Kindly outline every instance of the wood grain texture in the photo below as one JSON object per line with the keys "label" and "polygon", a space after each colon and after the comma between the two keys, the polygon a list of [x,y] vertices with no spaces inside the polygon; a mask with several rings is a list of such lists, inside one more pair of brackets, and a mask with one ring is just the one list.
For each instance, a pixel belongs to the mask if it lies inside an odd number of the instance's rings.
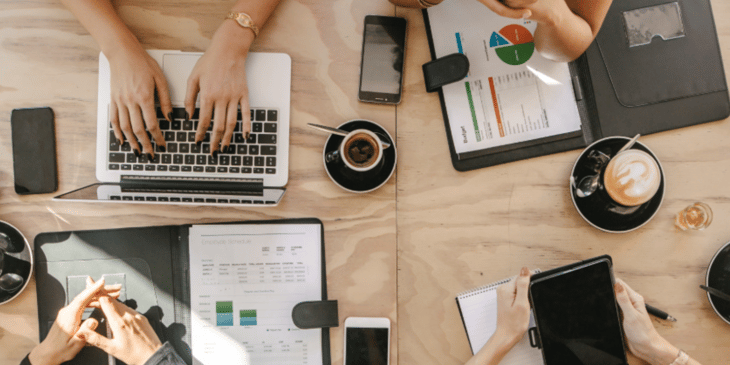
{"label": "wood grain texture", "polygon": [[[387,316],[393,321],[392,364],[397,362],[396,274],[396,176],[376,192],[360,195],[345,192],[332,183],[323,169],[322,148],[327,136],[306,127],[307,122],[336,126],[348,120],[362,118],[378,122],[395,136],[395,107],[359,103],[357,97],[363,21],[366,14],[394,15],[395,7],[386,1],[354,1],[283,0],[254,44],[252,51],[288,53],[292,59],[292,89],[290,175],[286,196],[278,207],[256,209],[65,203],[50,201],[53,195],[17,196],[14,191],[9,117],[13,108],[51,106],[55,112],[59,181],[59,192],[65,192],[95,182],[95,133],[98,60],[99,47],[69,11],[54,0],[5,1],[0,4],[0,173],[0,219],[17,226],[31,242],[38,233],[53,231],[303,217],[319,217],[325,224],[329,298],[339,299],[341,324],[347,316]],[[117,11],[146,49],[180,49],[188,51],[204,51],[233,1],[136,1],[114,1]],[[26,291],[14,301],[0,307],[0,365],[16,365],[38,342],[37,303],[34,278]],[[343,330],[339,327],[331,330],[333,364],[342,363]]]}
{"label": "wood grain texture", "polygon": [[[521,267],[548,269],[603,254],[612,255],[615,265],[615,273],[645,297],[648,302],[664,309],[680,320],[675,325],[653,320],[660,334],[704,364],[726,363],[730,353],[730,327],[716,316],[698,285],[704,282],[706,267],[715,251],[730,239],[730,228],[726,223],[730,210],[728,181],[730,177],[730,156],[726,151],[730,131],[727,120],[643,137],[642,141],[658,155],[665,171],[667,184],[666,197],[658,214],[649,224],[635,232],[620,235],[604,233],[589,226],[575,211],[568,192],[568,177],[579,150],[462,173],[452,169],[438,95],[425,93],[421,65],[431,59],[420,11],[398,8],[397,14],[408,19],[409,29],[403,102],[397,109],[399,156],[399,175],[397,187],[399,361],[403,364],[457,364],[465,362],[471,353],[454,298],[460,292],[517,274]],[[715,214],[715,223],[704,232],[679,232],[673,226],[674,214],[693,201],[703,201],[711,206]],[[730,65],[730,5],[727,1],[712,1],[726,70]],[[631,363],[642,363],[634,358]]]}

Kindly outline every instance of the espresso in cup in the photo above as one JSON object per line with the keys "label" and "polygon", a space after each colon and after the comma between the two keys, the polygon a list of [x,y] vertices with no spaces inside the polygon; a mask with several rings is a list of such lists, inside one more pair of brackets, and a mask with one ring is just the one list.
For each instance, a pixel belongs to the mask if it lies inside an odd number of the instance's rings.
{"label": "espresso in cup", "polygon": [[359,173],[375,171],[377,166],[381,165],[383,152],[382,145],[377,135],[371,131],[364,129],[360,129],[349,132],[340,145],[339,154],[346,167],[351,170]]}
{"label": "espresso in cup", "polygon": [[362,132],[351,134],[343,144],[343,157],[347,163],[358,169],[367,169],[373,166],[377,162],[380,155],[381,145],[379,141],[372,134],[361,131]]}
{"label": "espresso in cup", "polygon": [[629,207],[636,206],[643,204],[650,200],[657,192],[661,183],[661,172],[659,166],[652,156],[642,150],[634,149],[629,149],[612,158],[605,170],[604,175],[604,186],[606,191],[612,200],[619,204]]}

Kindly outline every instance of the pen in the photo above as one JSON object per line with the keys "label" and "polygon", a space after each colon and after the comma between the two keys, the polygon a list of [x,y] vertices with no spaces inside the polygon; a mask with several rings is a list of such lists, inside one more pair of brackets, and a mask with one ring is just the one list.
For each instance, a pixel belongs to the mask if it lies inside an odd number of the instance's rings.
{"label": "pen", "polygon": [[700,285],[700,288],[717,297],[730,302],[730,295],[726,294],[720,290],[705,286],[706,285]]}
{"label": "pen", "polygon": [[648,304],[646,304],[646,309],[649,314],[661,319],[666,320],[673,322],[677,322],[676,318],[673,317],[667,313],[659,309]]}

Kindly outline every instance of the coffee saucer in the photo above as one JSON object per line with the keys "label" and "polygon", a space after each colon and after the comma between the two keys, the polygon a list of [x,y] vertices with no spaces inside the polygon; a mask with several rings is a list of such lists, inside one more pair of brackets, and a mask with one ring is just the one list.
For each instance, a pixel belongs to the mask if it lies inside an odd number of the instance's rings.
{"label": "coffee saucer", "polygon": [[[709,287],[717,289],[726,293],[730,293],[730,241],[719,249],[712,259],[707,269],[705,285]],[[707,293],[708,299],[716,314],[727,323],[730,324],[730,302],[721,299]]]}
{"label": "coffee saucer", "polygon": [[340,125],[338,128],[348,132],[358,129],[365,129],[385,137],[384,141],[390,143],[391,147],[383,150],[383,167],[375,176],[370,179],[363,181],[357,181],[345,176],[339,168],[334,164],[328,164],[324,159],[328,152],[337,151],[344,138],[342,136],[331,134],[324,145],[323,155],[323,161],[325,169],[328,175],[337,185],[346,190],[357,193],[366,193],[374,190],[380,187],[386,183],[394,173],[397,161],[397,155],[394,140],[386,130],[377,124],[373,122],[365,120],[351,120]]}
{"label": "coffee saucer", "polygon": [[650,221],[657,213],[662,203],[665,191],[665,176],[660,162],[652,151],[638,140],[632,148],[641,150],[651,155],[658,164],[661,175],[661,182],[658,190],[654,197],[645,203],[636,207],[623,207],[611,201],[602,186],[603,175],[600,179],[601,187],[593,194],[584,198],[576,197],[574,184],[578,183],[583,177],[595,174],[592,164],[588,156],[591,151],[597,150],[611,157],[615,156],[618,152],[631,138],[617,136],[604,138],[593,143],[582,152],[574,164],[569,185],[569,191],[574,205],[582,218],[597,229],[611,233],[624,233],[638,229]]}
{"label": "coffee saucer", "polygon": [[20,295],[26,288],[30,281],[34,264],[30,244],[21,233],[18,229],[6,222],[0,221],[0,232],[7,236],[8,240],[4,239],[0,240],[0,247],[6,251],[3,273],[13,273],[19,275],[24,281],[23,285],[18,289],[11,292],[0,290],[0,305],[7,303]]}

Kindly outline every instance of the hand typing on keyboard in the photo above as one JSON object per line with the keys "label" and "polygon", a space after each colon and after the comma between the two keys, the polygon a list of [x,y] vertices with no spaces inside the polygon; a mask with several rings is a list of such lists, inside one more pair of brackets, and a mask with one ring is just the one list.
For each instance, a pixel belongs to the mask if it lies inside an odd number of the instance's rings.
{"label": "hand typing on keyboard", "polygon": [[121,142],[128,141],[137,156],[142,152],[152,159],[155,152],[147,132],[148,131],[156,144],[164,151],[165,141],[158,125],[157,114],[155,110],[155,90],[163,113],[170,122],[172,109],[166,80],[157,62],[153,59],[139,46],[130,45],[129,47],[123,47],[108,56],[111,72],[111,88],[110,119],[116,137]]}
{"label": "hand typing on keyboard", "polygon": [[234,22],[224,22],[218,29],[213,37],[210,47],[198,61],[189,77],[185,103],[187,115],[193,115],[198,94],[200,95],[199,124],[196,132],[195,143],[202,144],[212,120],[213,126],[210,141],[211,154],[216,157],[219,152],[227,153],[231,142],[239,115],[242,117],[242,131],[247,139],[251,129],[250,113],[244,112],[239,114],[239,106],[242,111],[249,111],[248,92],[245,68],[245,62],[249,47],[254,39],[254,34],[249,30],[243,28]]}
{"label": "hand typing on keyboard", "polygon": [[[167,150],[166,139],[161,130],[155,109],[155,96],[157,96],[163,116],[167,123],[176,123],[173,118],[168,86],[163,73],[155,60],[150,57],[116,12],[110,0],[60,0],[74,14],[99,44],[110,63],[111,77],[111,99],[109,117],[116,140],[110,142],[123,150],[134,152],[134,159],[157,160],[156,152],[164,154]],[[184,122],[189,122],[195,108],[196,97],[200,96],[200,121],[194,141],[199,147],[206,137],[207,130],[212,120],[214,126],[210,142],[210,153],[215,157],[219,152],[228,150],[234,135],[239,105],[244,114],[242,130],[246,136],[251,131],[245,63],[249,48],[255,37],[253,29],[240,26],[235,20],[230,19],[222,22],[213,37],[210,47],[198,61],[189,79],[186,101],[187,117]],[[234,12],[248,14],[252,23],[261,29],[280,0],[237,0],[230,10]],[[219,18],[225,18],[225,12]]]}

